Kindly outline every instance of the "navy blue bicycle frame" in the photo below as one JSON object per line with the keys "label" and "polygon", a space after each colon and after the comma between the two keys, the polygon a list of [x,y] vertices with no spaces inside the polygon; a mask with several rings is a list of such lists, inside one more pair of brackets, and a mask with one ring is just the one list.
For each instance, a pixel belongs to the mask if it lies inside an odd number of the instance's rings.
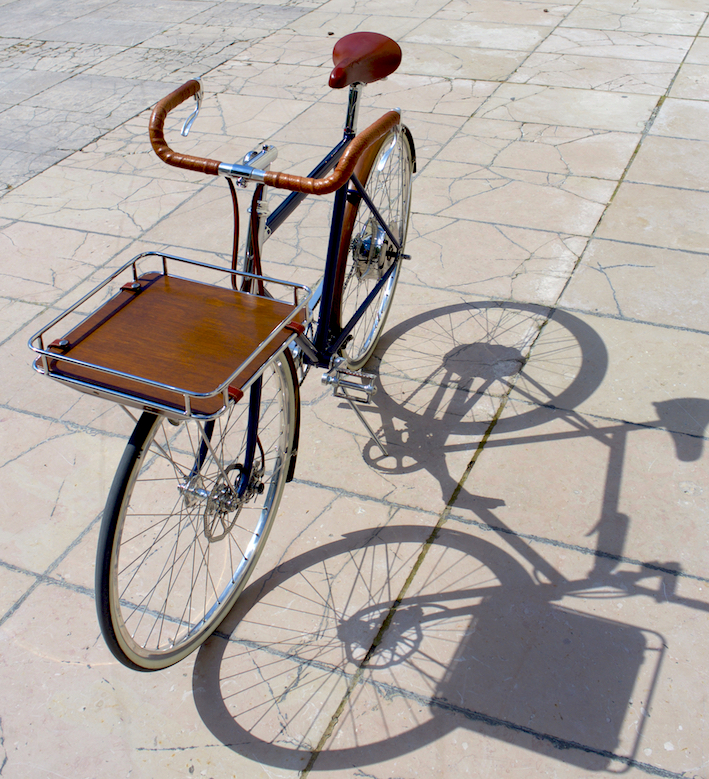
{"label": "navy blue bicycle frame", "polygon": [[[400,244],[374,205],[354,173],[346,184],[336,190],[323,280],[317,328],[313,343],[303,337],[297,338],[305,360],[320,367],[330,367],[331,358],[338,352],[353,328],[394,272],[400,259]],[[396,249],[398,256],[383,275],[345,326],[336,333],[333,326],[334,313],[333,308],[339,250],[350,181],[354,186],[355,191],[380,224]],[[263,380],[259,377],[249,389],[249,419],[244,454],[244,462],[239,479],[235,486],[238,498],[243,500],[249,488],[258,444],[258,415]],[[293,192],[280,204],[266,220],[266,232],[271,235],[295,210],[307,195],[303,193]],[[332,171],[350,142],[354,137],[354,133],[346,130],[340,143],[331,150],[309,175],[313,178],[322,178]],[[207,447],[203,441],[195,468],[198,472],[205,457]],[[214,421],[204,426],[207,440],[211,439]],[[251,242],[258,240],[256,236],[250,235]]]}
{"label": "navy blue bicycle frame", "polygon": [[[359,319],[387,282],[401,258],[394,261],[341,331],[335,332],[333,325],[334,314],[333,307],[339,249],[349,185],[352,181],[356,191],[387,234],[398,253],[401,246],[354,174],[349,181],[336,191],[323,279],[317,330],[312,344],[301,338],[298,343],[303,347],[303,356],[306,361],[317,366],[329,368],[332,357],[337,353]],[[270,235],[291,215],[307,195],[303,193],[293,192],[283,201],[266,220],[267,231]],[[346,131],[343,138],[308,176],[312,178],[322,178],[332,171],[354,136],[354,132]]]}

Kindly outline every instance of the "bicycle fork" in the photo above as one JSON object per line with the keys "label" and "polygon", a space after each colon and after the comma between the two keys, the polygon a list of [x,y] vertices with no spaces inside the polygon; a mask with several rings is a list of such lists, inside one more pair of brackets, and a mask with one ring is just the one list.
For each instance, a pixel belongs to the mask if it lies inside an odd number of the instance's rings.
{"label": "bicycle fork", "polygon": [[[199,426],[201,440],[192,468],[184,483],[178,487],[188,508],[199,502],[204,503],[204,532],[209,541],[220,541],[232,528],[244,504],[263,492],[264,455],[258,434],[262,379],[258,378],[249,391],[248,423],[245,444],[242,454],[244,463],[235,461],[222,468],[218,454],[213,451],[212,440],[216,422],[212,419]],[[219,469],[219,475],[210,490],[205,489],[200,474],[205,463],[210,457]]]}

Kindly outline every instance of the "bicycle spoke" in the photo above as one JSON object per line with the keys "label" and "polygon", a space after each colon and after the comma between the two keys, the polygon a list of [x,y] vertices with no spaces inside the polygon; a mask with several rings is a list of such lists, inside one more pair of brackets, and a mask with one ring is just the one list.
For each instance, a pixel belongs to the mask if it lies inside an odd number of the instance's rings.
{"label": "bicycle spoke", "polygon": [[[173,663],[197,646],[217,626],[245,584],[265,542],[285,481],[287,458],[293,434],[292,398],[293,378],[287,361],[277,359],[264,375],[253,458],[247,457],[248,401],[230,404],[228,411],[212,425],[186,419],[176,427],[163,418],[144,416],[136,427],[137,444],[128,446],[125,473],[117,476],[116,494],[110,497],[106,512],[110,538],[103,538],[103,558],[113,562],[100,568],[109,609],[99,612],[105,634],[114,654],[126,664],[143,668],[159,668]],[[244,473],[246,461],[253,462],[251,473]],[[244,484],[243,495],[236,487]]]}

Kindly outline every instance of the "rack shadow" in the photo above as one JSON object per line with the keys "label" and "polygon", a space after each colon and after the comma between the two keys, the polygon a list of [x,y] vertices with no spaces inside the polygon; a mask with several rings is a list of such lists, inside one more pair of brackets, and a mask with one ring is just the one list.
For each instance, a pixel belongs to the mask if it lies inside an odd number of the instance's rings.
{"label": "rack shadow", "polygon": [[[311,760],[320,735],[349,686],[353,687],[339,716],[338,735],[318,756],[312,767],[323,771],[381,763],[429,744],[456,728],[466,728],[592,771],[604,770],[615,760],[628,704],[635,693],[648,700],[662,654],[663,638],[651,631],[566,609],[550,601],[551,590],[536,584],[515,558],[491,543],[466,532],[443,528],[430,547],[423,583],[392,609],[393,601],[383,602],[378,589],[361,585],[387,575],[393,565],[414,561],[430,534],[430,529],[412,526],[365,529],[300,555],[251,585],[220,631],[199,651],[192,686],[201,718],[219,741],[252,760],[284,768],[301,768]],[[364,672],[355,684],[354,675],[367,656]],[[376,636],[386,618],[391,619],[383,636]],[[375,638],[381,639],[374,653],[369,651]]]}
{"label": "rack shadow", "polygon": [[[658,596],[642,581],[660,575],[663,598],[705,611],[707,606],[674,596],[677,563],[647,565],[636,571],[617,571],[631,519],[618,510],[627,437],[638,425],[590,420],[574,410],[601,385],[609,364],[602,338],[585,322],[564,311],[523,304],[485,302],[450,306],[406,320],[384,335],[379,352],[379,394],[367,413],[376,414],[390,453],[385,457],[372,442],[363,453],[371,467],[395,475],[427,470],[439,482],[444,503],[455,495],[455,507],[470,510],[480,521],[464,529],[392,525],[355,532],[294,557],[249,586],[217,634],[199,650],[193,677],[194,698],[203,721],[219,741],[245,756],[271,766],[322,771],[377,764],[407,754],[461,727],[591,771],[622,772],[632,765],[642,733],[642,717],[632,744],[625,733],[632,700],[649,707],[666,643],[658,632],[566,607],[564,597],[615,588],[626,596]],[[569,582],[495,514],[502,501],[458,490],[446,457],[460,451],[471,456],[494,420],[494,433],[485,446],[531,445],[561,437],[592,437],[608,449],[608,471],[595,524],[596,564],[583,580]],[[672,435],[680,461],[699,458],[709,414],[708,400],[679,398],[654,404],[659,415],[642,426],[664,428]],[[544,429],[551,413],[569,422],[563,435]],[[402,599],[393,584],[420,564]],[[508,395],[511,399],[502,418],[495,411]],[[333,739],[320,743],[330,727]]]}

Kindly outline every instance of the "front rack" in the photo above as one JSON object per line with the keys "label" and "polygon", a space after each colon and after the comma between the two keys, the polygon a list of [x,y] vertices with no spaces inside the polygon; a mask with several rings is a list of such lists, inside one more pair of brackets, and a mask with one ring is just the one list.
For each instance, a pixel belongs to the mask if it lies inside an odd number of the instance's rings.
{"label": "front rack", "polygon": [[[161,413],[176,419],[185,418],[214,419],[226,410],[230,398],[236,401],[304,328],[312,291],[304,285],[232,270],[159,252],[145,252],[130,260],[32,337],[28,345],[38,356],[33,363],[36,371],[75,389],[128,406]],[[293,298],[290,302],[237,289],[237,280],[264,280],[272,294],[275,286]],[[183,274],[188,273],[193,278],[173,274],[176,265]],[[74,324],[67,333],[65,329],[70,322]]]}

